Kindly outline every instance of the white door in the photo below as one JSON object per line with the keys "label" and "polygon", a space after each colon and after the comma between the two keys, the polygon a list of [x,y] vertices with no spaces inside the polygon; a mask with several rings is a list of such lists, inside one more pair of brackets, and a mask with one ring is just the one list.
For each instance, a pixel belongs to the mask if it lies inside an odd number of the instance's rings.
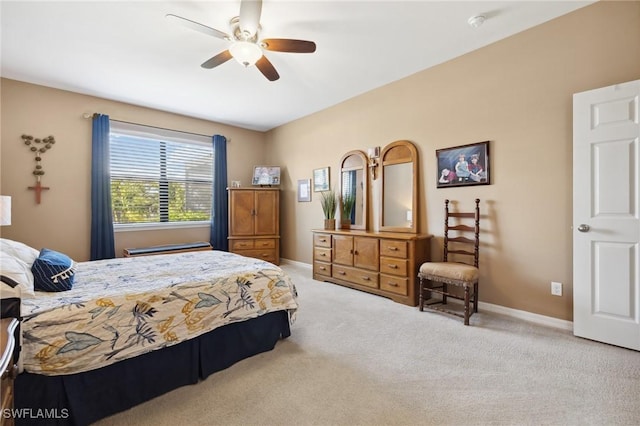
{"label": "white door", "polygon": [[626,83],[580,93],[574,95],[573,116],[574,123],[573,162],[573,249],[574,335],[640,351],[640,131],[639,114],[640,80]]}

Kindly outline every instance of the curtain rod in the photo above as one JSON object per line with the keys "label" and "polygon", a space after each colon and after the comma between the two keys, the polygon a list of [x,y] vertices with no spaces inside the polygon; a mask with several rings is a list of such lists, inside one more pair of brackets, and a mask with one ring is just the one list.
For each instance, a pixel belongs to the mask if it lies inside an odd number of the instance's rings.
{"label": "curtain rod", "polygon": [[[123,123],[136,125],[149,127],[163,130],[167,130],[172,131],[188,134],[199,136],[208,137],[210,138],[214,135],[208,135],[192,132],[185,131],[166,128],[157,126],[153,126],[144,124],[121,120],[109,118],[110,121],[114,121]],[[91,119],[95,115],[100,113],[93,113],[95,114],[87,113],[83,113],[82,117],[86,119]],[[231,138],[226,138],[229,143]]]}

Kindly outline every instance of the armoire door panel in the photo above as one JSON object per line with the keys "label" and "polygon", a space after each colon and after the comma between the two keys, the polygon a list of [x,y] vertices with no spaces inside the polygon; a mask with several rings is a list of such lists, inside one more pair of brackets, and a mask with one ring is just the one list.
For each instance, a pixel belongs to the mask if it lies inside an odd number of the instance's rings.
{"label": "armoire door panel", "polygon": [[278,202],[278,192],[274,191],[255,191],[255,235],[277,235],[279,230],[279,221],[277,220]]}
{"label": "armoire door panel", "polygon": [[248,235],[254,235],[254,212],[254,194],[250,191],[231,191],[230,214],[230,227],[229,231],[230,235],[239,236]]}

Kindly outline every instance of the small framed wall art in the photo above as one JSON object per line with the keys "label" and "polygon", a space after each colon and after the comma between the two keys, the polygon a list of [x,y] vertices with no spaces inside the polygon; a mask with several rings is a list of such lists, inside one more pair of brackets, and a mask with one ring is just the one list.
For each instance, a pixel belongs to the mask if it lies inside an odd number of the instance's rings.
{"label": "small framed wall art", "polygon": [[329,171],[330,171],[329,167],[323,167],[325,168],[314,169],[313,174],[313,191],[315,192],[326,191],[330,189],[330,178]]}
{"label": "small framed wall art", "polygon": [[436,150],[437,164],[437,188],[441,188],[455,186],[460,186],[483,185],[490,184],[490,170],[489,141],[485,141],[476,143]]}
{"label": "small framed wall art", "polygon": [[298,181],[298,191],[297,202],[311,202],[311,179],[302,179]]}

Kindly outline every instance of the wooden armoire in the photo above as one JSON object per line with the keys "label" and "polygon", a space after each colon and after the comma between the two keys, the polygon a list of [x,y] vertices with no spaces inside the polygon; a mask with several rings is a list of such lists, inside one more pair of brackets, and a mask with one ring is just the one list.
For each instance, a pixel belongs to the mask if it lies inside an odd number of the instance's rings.
{"label": "wooden armoire", "polygon": [[228,188],[229,204],[229,251],[245,256],[257,258],[279,265],[280,257],[279,210],[279,188]]}

